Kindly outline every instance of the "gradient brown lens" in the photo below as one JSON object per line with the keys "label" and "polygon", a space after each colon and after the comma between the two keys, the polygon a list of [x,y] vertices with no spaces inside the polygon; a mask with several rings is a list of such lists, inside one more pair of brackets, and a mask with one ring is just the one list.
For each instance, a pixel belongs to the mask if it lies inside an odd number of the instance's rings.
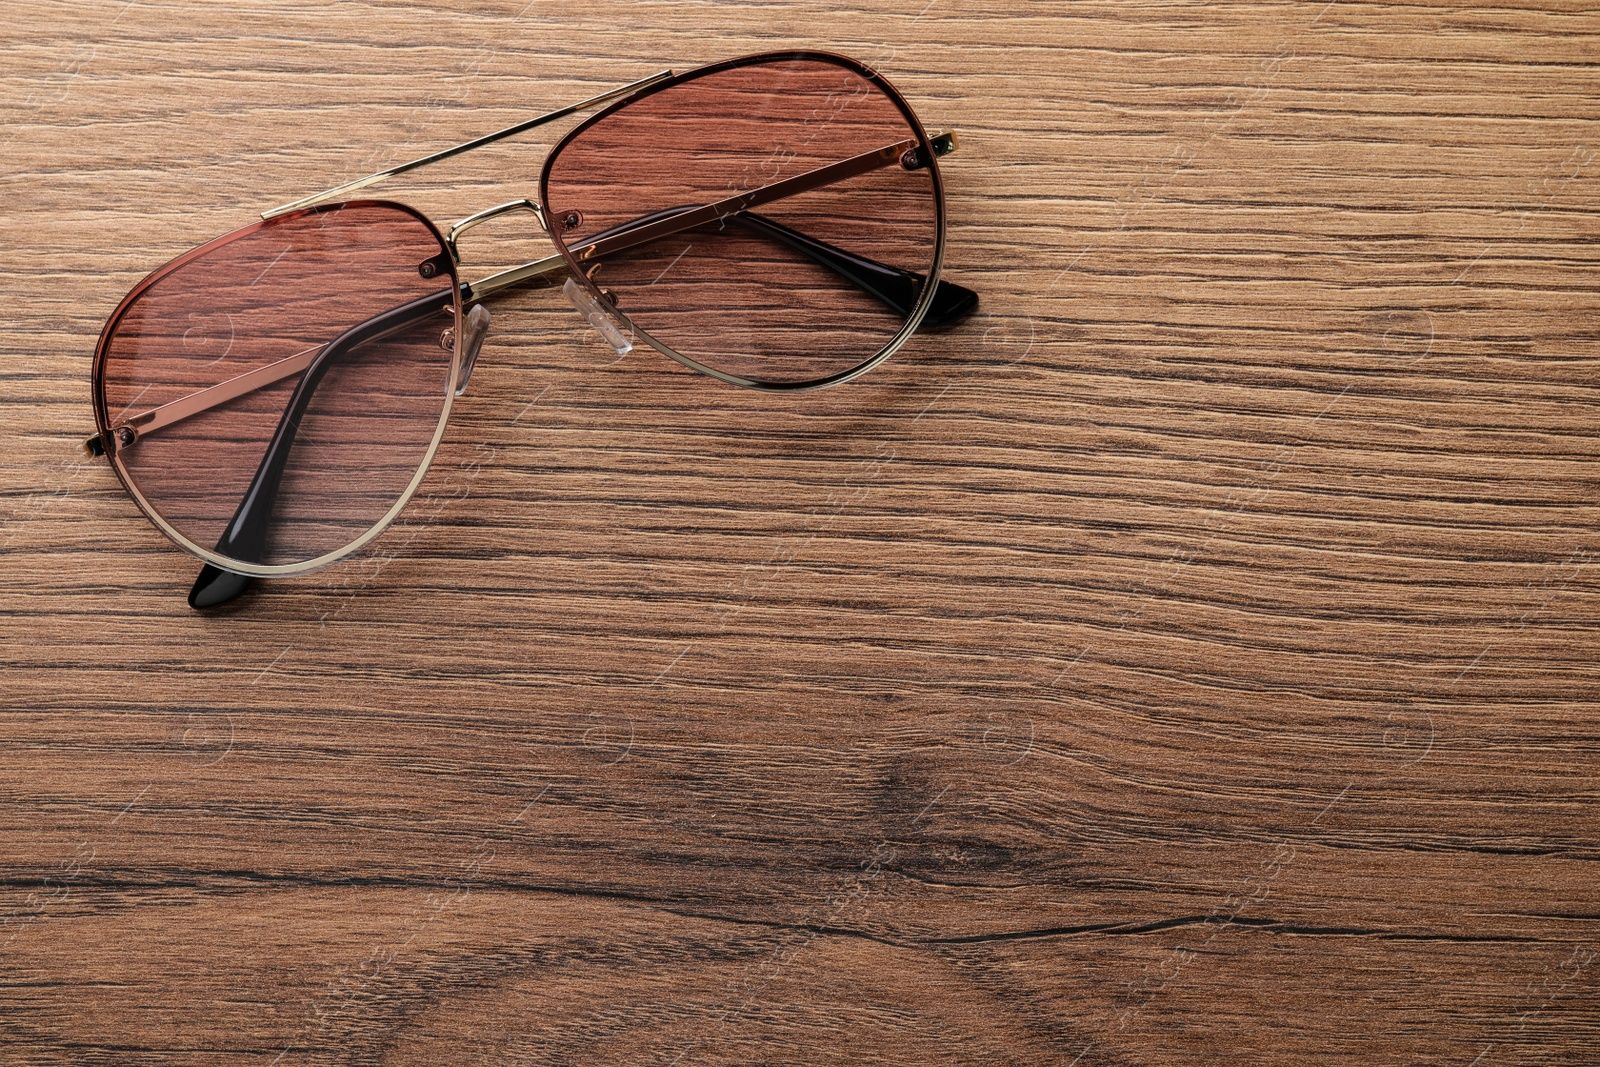
{"label": "gradient brown lens", "polygon": [[107,327],[98,351],[96,400],[103,440],[109,441],[117,470],[148,513],[180,538],[238,564],[291,568],[333,558],[385,523],[411,490],[435,447],[449,404],[459,300],[452,263],[438,234],[426,220],[397,204],[357,202],[315,209],[252,225],[203,246],[157,271],[129,296]]}
{"label": "gradient brown lens", "polygon": [[[598,116],[569,136],[547,162],[541,191],[554,238],[589,285],[659,347],[719,372],[752,382],[793,385],[841,375],[868,360],[902,334],[940,257],[942,234],[940,191],[927,140],[899,96],[846,59],[809,55],[766,57],[713,66]],[[772,186],[861,156],[870,160],[835,180],[714,216],[688,229],[662,223],[674,214]],[[656,237],[608,252],[628,230],[649,225]]]}

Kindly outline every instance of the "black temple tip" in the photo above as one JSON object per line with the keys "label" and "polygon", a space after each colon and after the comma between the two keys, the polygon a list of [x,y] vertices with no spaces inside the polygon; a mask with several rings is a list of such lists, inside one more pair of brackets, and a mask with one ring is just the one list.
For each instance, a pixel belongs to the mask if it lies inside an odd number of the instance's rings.
{"label": "black temple tip", "polygon": [[247,590],[253,583],[253,577],[223,570],[207,564],[202,569],[189,593],[188,602],[191,607],[198,610],[216,607],[232,601]]}
{"label": "black temple tip", "polygon": [[937,329],[949,327],[969,317],[978,307],[979,298],[976,292],[958,284],[941,280],[936,287],[934,298],[921,324],[922,328]]}

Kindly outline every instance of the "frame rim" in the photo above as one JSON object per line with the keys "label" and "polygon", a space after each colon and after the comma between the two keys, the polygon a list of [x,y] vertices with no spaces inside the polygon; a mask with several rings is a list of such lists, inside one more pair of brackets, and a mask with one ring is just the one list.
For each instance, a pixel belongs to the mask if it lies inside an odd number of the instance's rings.
{"label": "frame rim", "polygon": [[145,517],[169,540],[204,563],[228,572],[255,577],[284,577],[313,573],[358,552],[387,529],[413,497],[428,472],[445,434],[461,370],[462,304],[458,267],[453,256],[446,255],[448,280],[451,289],[455,339],[443,405],[431,439],[412,478],[394,504],[376,523],[348,544],[315,558],[291,564],[255,564],[232,559],[202,547],[173,527],[147,500],[124,467],[114,441],[106,409],[104,374],[108,345],[123,317],[146,291],[161,279],[218,248],[264,228],[349,207],[378,207],[397,210],[422,222],[437,243],[441,254],[450,251],[444,237],[433,221],[414,207],[392,200],[360,199],[322,203],[252,222],[182,253],[148,273],[125,295],[107,321],[96,344],[91,371],[92,402],[97,433],[114,473]]}
{"label": "frame rim", "polygon": [[570,276],[626,327],[651,347],[688,368],[729,384],[766,392],[806,392],[849,381],[877,367],[905,345],[920,326],[934,300],[942,269],[946,239],[946,206],[937,157],[923,124],[903,96],[878,71],[855,59],[828,51],[791,49],[746,55],[698,67],[647,86],[593,114],[561,137],[545,156],[538,183],[539,202],[549,208],[548,183],[553,163],[572,140],[603,119],[647,97],[707,75],[738,68],[792,60],[813,60],[846,69],[862,77],[895,105],[917,139],[919,151],[928,162],[935,206],[934,252],[923,290],[915,307],[900,328],[878,351],[850,368],[819,378],[780,383],[743,377],[704,364],[659,341],[606,301],[559,234],[552,227],[546,231],[568,267]]}

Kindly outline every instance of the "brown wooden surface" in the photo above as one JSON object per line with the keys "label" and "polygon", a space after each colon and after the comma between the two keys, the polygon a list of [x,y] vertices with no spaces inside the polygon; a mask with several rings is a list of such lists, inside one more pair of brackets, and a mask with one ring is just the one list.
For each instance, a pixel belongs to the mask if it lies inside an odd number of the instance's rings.
{"label": "brown wooden surface", "polygon": [[[1600,1063],[1600,904],[1596,284],[1600,16],[1571,5],[880,3],[191,4],[6,2],[0,27],[1,418],[0,1064],[1346,1064]],[[93,340],[120,296],[151,267],[273,204],[659,69],[796,43],[878,62],[930,122],[964,134],[950,160],[950,276],[982,291],[983,312],[953,334],[921,338],[861,383],[798,398],[719,387],[646,352],[617,362],[552,293],[504,305],[433,471],[406,517],[363,559],[259,591],[234,613],[199,618],[182,602],[195,566],[143,521],[103,463],[82,460]],[[546,135],[387,188],[444,222],[529,192]],[[515,218],[466,241],[487,272],[545,247]]]}

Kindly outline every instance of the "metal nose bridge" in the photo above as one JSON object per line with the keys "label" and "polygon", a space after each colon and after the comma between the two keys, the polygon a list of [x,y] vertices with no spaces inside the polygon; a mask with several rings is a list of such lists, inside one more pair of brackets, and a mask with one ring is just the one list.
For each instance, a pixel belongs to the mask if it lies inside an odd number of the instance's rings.
{"label": "metal nose bridge", "polygon": [[537,218],[542,228],[548,233],[548,226],[543,208],[536,202],[525,198],[504,203],[475,213],[455,223],[450,229],[445,239],[452,256],[459,264],[460,258],[457,243],[459,236],[469,229],[492,218],[515,211],[523,210],[532,212]]}

